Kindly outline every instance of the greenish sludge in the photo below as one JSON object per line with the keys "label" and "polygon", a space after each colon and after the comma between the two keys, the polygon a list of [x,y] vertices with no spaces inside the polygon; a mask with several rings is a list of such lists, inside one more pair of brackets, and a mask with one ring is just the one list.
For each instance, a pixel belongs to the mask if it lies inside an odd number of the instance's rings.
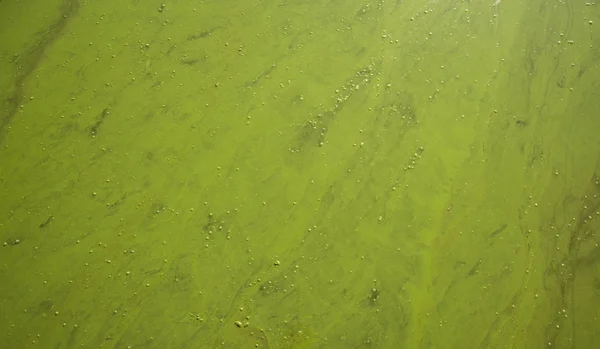
{"label": "greenish sludge", "polygon": [[593,348],[600,346],[597,324],[600,313],[600,137],[599,54],[597,4],[576,2],[448,1],[263,1],[139,2],[29,1],[0,1],[0,340],[6,348]]}

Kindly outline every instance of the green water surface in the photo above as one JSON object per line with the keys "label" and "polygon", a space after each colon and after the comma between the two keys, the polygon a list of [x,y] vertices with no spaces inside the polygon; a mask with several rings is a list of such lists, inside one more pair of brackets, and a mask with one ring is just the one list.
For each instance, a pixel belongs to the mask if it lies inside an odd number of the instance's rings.
{"label": "green water surface", "polygon": [[600,4],[580,1],[322,0],[180,0],[166,1],[0,0],[0,244],[0,348],[385,348],[432,349],[515,348],[600,348]]}

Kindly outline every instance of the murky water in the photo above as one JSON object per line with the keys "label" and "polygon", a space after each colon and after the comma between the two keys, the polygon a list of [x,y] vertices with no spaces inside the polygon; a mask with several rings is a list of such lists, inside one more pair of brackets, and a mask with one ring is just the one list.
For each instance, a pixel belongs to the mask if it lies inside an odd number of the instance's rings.
{"label": "murky water", "polygon": [[571,1],[228,1],[123,2],[67,0],[30,1],[0,1],[0,238],[0,339],[7,348],[600,348],[600,161],[600,4]]}

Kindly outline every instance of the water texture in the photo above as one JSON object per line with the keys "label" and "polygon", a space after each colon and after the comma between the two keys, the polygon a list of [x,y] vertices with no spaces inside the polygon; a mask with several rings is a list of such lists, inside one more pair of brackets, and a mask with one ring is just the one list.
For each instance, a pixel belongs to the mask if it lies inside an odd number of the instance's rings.
{"label": "water texture", "polygon": [[244,0],[166,1],[0,0],[0,245],[0,341],[2,348],[519,348],[600,348],[600,37],[600,4],[575,1],[466,1]]}

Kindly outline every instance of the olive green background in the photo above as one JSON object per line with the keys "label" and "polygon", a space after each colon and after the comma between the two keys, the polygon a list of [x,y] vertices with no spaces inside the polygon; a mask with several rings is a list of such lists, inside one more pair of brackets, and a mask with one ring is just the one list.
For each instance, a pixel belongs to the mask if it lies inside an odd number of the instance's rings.
{"label": "olive green background", "polygon": [[0,244],[0,340],[4,348],[600,348],[600,63],[600,7],[578,1],[431,1],[251,0],[161,1],[1,0],[0,9]]}

